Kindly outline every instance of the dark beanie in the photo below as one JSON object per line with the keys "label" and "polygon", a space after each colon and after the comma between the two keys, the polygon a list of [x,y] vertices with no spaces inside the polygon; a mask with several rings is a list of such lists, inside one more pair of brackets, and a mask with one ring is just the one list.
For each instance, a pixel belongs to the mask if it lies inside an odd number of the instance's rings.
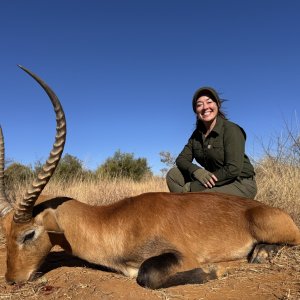
{"label": "dark beanie", "polygon": [[213,100],[217,105],[219,109],[221,106],[221,101],[218,95],[218,94],[213,88],[209,87],[201,87],[203,88],[199,88],[195,93],[193,97],[192,104],[194,112],[196,112],[196,103],[198,98],[204,95],[207,96]]}

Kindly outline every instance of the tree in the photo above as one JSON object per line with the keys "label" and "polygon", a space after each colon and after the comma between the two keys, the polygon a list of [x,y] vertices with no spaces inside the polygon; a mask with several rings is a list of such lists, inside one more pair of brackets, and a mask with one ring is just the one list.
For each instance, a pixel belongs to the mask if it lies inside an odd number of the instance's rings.
{"label": "tree", "polygon": [[84,173],[84,170],[82,161],[76,157],[69,154],[65,154],[60,161],[56,169],[54,174],[54,178],[61,180],[65,180],[64,181],[73,179],[77,177],[81,177]]}
{"label": "tree", "polygon": [[27,166],[23,165],[19,163],[13,162],[6,168],[5,173],[6,182],[23,183],[24,183],[30,179],[30,181],[33,177],[33,172],[31,168]]}
{"label": "tree", "polygon": [[153,175],[148,164],[146,158],[139,158],[135,159],[133,153],[123,153],[119,150],[114,153],[113,157],[108,158],[96,171],[97,174],[107,177],[112,178],[117,178],[121,177],[126,178],[130,178],[137,181],[141,180],[145,175]]}
{"label": "tree", "polygon": [[164,176],[168,171],[168,170],[174,166],[175,164],[176,157],[171,154],[170,152],[166,151],[162,151],[159,153],[160,157],[160,161],[166,165],[167,167],[160,170]]}
{"label": "tree", "polygon": [[10,200],[15,199],[16,199],[16,194],[15,192],[20,186],[28,184],[33,179],[34,173],[31,168],[31,167],[26,166],[16,162],[13,162],[6,168],[4,177],[5,189],[6,193]]}

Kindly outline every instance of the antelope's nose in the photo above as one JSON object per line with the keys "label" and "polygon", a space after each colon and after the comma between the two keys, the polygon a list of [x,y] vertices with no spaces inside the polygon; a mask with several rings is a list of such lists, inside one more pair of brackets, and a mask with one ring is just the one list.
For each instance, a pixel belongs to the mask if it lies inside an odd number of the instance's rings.
{"label": "antelope's nose", "polygon": [[5,275],[5,279],[7,284],[12,285],[16,284],[16,282],[12,279],[10,279],[7,275],[6,273]]}
{"label": "antelope's nose", "polygon": [[20,286],[26,282],[25,280],[19,280],[15,278],[8,276],[10,275],[6,273],[5,276],[6,283],[10,285],[20,285]]}

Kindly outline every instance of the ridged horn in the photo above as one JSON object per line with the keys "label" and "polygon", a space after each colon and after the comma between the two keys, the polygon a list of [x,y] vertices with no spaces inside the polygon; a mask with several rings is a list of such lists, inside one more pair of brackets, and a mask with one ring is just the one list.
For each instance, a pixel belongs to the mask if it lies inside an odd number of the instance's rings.
{"label": "ridged horn", "polygon": [[53,174],[58,164],[60,159],[63,152],[64,146],[66,139],[66,123],[64,111],[58,98],[49,86],[44,82],[36,75],[30,71],[20,65],[18,66],[22,69],[38,82],[38,84],[42,87],[49,97],[53,105],[56,116],[56,132],[55,141],[53,147],[47,160],[37,177],[27,191],[23,199],[17,204],[14,215],[14,221],[17,223],[23,223],[31,221],[32,215],[33,207],[37,199],[48,182]]}
{"label": "ridged horn", "polygon": [[6,215],[7,213],[13,209],[12,205],[10,204],[8,200],[5,192],[4,179],[4,172],[5,158],[4,154],[5,152],[4,143],[4,139],[2,129],[0,125],[0,217],[2,217]]}

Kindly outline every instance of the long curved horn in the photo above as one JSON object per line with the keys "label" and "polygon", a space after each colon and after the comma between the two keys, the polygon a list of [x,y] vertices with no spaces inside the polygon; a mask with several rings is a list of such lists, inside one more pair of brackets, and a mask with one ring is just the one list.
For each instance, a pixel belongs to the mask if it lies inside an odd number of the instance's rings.
{"label": "long curved horn", "polygon": [[30,71],[23,67],[19,66],[22,69],[37,81],[39,84],[45,91],[48,95],[53,105],[56,115],[56,132],[55,141],[53,147],[47,160],[37,177],[34,181],[31,186],[27,191],[22,201],[17,204],[14,215],[14,221],[17,223],[24,223],[30,221],[32,217],[32,213],[33,207],[37,199],[48,182],[53,174],[58,164],[61,157],[63,151],[66,138],[66,122],[64,113],[63,109],[59,100],[55,94],[50,87],[37,76]]}
{"label": "long curved horn", "polygon": [[5,159],[4,155],[5,151],[4,144],[4,139],[2,129],[0,125],[0,217],[2,217],[6,215],[7,213],[13,209],[12,205],[10,204],[8,200],[5,192],[4,181],[4,171]]}

